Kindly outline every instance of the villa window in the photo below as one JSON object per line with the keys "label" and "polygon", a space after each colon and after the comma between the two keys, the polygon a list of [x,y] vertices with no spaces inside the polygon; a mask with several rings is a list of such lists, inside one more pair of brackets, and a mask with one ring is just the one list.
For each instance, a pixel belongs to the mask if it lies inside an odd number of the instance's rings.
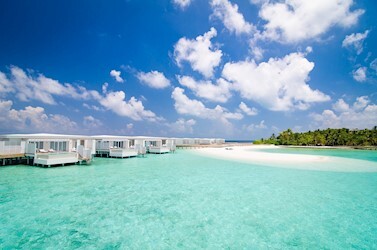
{"label": "villa window", "polygon": [[52,149],[56,151],[58,151],[58,142],[50,142],[50,149]]}
{"label": "villa window", "polygon": [[67,151],[67,142],[63,141],[65,142],[59,142],[59,151]]}
{"label": "villa window", "polygon": [[44,142],[42,141],[38,141],[34,142],[30,142],[33,143],[36,145],[36,149],[43,149],[44,147]]}
{"label": "villa window", "polygon": [[67,142],[65,141],[59,141],[61,142],[55,141],[51,141],[50,144],[50,149],[52,149],[56,151],[67,151]]}
{"label": "villa window", "polygon": [[123,148],[123,144],[124,146],[123,141],[114,141],[113,145],[114,147]]}
{"label": "villa window", "polygon": [[14,139],[8,140],[10,139],[5,139],[4,141],[4,145],[7,146],[20,146],[21,144],[21,139]]}

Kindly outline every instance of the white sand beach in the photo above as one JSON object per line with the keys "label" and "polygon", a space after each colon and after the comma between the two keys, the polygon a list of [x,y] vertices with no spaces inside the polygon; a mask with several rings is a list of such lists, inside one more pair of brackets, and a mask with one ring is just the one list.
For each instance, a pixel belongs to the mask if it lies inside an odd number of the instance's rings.
{"label": "white sand beach", "polygon": [[290,168],[308,170],[330,171],[345,172],[377,172],[377,163],[375,162],[355,159],[329,156],[297,154],[274,153],[259,151],[265,149],[271,149],[278,148],[277,146],[269,145],[253,145],[249,146],[233,146],[221,148],[206,148],[196,149],[194,153],[218,159],[228,160],[267,166],[275,167]]}

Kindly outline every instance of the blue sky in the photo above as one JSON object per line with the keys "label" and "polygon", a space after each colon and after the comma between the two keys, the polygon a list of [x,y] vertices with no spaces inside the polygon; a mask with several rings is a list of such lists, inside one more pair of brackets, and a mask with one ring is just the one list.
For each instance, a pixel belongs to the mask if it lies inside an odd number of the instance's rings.
{"label": "blue sky", "polygon": [[259,0],[242,1],[230,0],[183,0],[145,1],[128,0],[100,1],[36,1],[6,0],[0,2],[0,26],[1,30],[0,49],[0,133],[50,132],[55,133],[141,135],[192,137],[221,137],[229,139],[257,139],[290,128],[296,131],[304,131],[327,127],[370,128],[377,125],[377,35],[376,26],[377,6],[373,1],[339,0],[306,1],[302,0],[279,1]]}

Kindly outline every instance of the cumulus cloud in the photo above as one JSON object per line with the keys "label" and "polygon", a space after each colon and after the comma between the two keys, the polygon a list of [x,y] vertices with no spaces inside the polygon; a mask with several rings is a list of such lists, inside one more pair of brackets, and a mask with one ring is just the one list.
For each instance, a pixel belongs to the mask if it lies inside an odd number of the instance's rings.
{"label": "cumulus cloud", "polygon": [[100,111],[104,111],[104,109],[95,105],[90,105],[86,103],[83,103],[83,107],[84,107],[90,110]]}
{"label": "cumulus cloud", "polygon": [[342,47],[348,48],[352,48],[356,51],[357,55],[360,55],[362,53],[363,49],[363,43],[364,41],[367,37],[369,33],[369,30],[367,30],[363,33],[352,33],[351,35],[347,35],[343,41],[342,43]]}
{"label": "cumulus cloud", "polygon": [[239,105],[240,110],[246,114],[246,115],[250,116],[254,116],[258,114],[258,110],[257,109],[253,107],[254,108],[250,108],[243,102],[242,101]]}
{"label": "cumulus cloud", "polygon": [[358,111],[362,110],[367,107],[370,102],[369,98],[366,96],[363,96],[356,98],[356,100],[353,104],[352,108],[353,110]]}
{"label": "cumulus cloud", "polygon": [[309,74],[314,67],[314,63],[307,60],[302,53],[292,53],[282,58],[270,58],[268,62],[264,62],[257,64],[253,61],[243,61],[232,63],[227,63],[224,67],[222,74],[224,78],[233,83],[233,88],[238,91],[243,98],[255,101],[269,110],[278,111],[287,111],[296,109],[305,110],[309,108],[312,103],[329,101],[330,97],[319,91],[311,89],[307,83],[309,80]]}
{"label": "cumulus cloud", "polygon": [[208,108],[201,102],[195,99],[191,99],[184,94],[184,90],[182,88],[176,87],[172,93],[172,97],[175,102],[174,106],[177,112],[177,113],[187,115],[195,116],[203,119],[218,120],[222,121],[223,123],[227,124],[229,123],[228,119],[240,120],[244,117],[242,114],[237,112],[233,113],[230,112],[226,109],[218,105],[213,109]]}
{"label": "cumulus cloud", "polygon": [[14,102],[5,100],[0,100],[0,118],[1,130],[5,131],[34,132],[54,132],[58,131],[63,132],[72,132],[76,131],[78,127],[76,122],[72,121],[68,117],[58,114],[46,114],[44,108],[40,107],[36,107],[28,106],[23,109],[18,110],[12,108]]}
{"label": "cumulus cloud", "polygon": [[220,64],[222,55],[222,51],[218,49],[214,48],[213,44],[211,43],[211,39],[217,35],[217,29],[211,28],[209,32],[205,33],[203,36],[199,36],[194,40],[183,37],[178,40],[174,47],[174,55],[176,63],[180,67],[182,66],[182,62],[186,61],[191,64],[192,69],[200,73],[204,76],[208,78],[212,76],[214,72],[214,68]]}
{"label": "cumulus cloud", "polygon": [[253,3],[262,4],[259,12],[259,16],[266,21],[262,35],[263,38],[290,43],[296,43],[302,41],[319,37],[327,32],[331,28],[337,26],[344,27],[348,27],[356,24],[359,18],[365,11],[360,9],[354,10],[350,10],[353,4],[353,0],[321,0],[311,1],[295,0],[273,1],[267,1],[253,0]]}
{"label": "cumulus cloud", "polygon": [[95,101],[99,103],[103,108],[85,103],[82,105],[87,108],[99,111],[105,108],[112,111],[118,115],[128,117],[134,120],[146,120],[153,121],[162,120],[162,118],[158,117],[151,111],[145,109],[142,102],[133,97],[132,97],[127,102],[125,99],[125,92],[121,91],[114,92],[108,90],[108,84],[104,83],[102,87],[102,94],[95,90],[89,90],[81,86],[74,86],[68,83],[62,84],[56,80],[46,77],[41,74],[33,75],[33,71],[29,69],[28,73],[16,66],[11,66],[9,76],[2,72],[0,72],[0,94],[4,95],[9,94],[13,94],[20,100],[24,101],[37,100],[47,104],[57,104],[54,97],[57,96],[62,96],[82,100]]}
{"label": "cumulus cloud", "polygon": [[267,129],[267,125],[266,127],[265,122],[263,119],[259,124],[251,124],[247,126],[244,126],[244,128],[247,132],[252,133],[253,133],[257,130]]}
{"label": "cumulus cloud", "polygon": [[193,91],[196,96],[202,98],[212,101],[226,103],[231,96],[230,89],[230,83],[225,80],[221,78],[217,80],[216,84],[214,84],[210,81],[197,81],[189,76],[177,76],[178,81],[181,85],[186,87]]}
{"label": "cumulus cloud", "polygon": [[211,5],[213,9],[213,15],[221,20],[226,28],[231,32],[239,35],[243,33],[250,34],[255,28],[253,25],[244,20],[244,16],[239,12],[237,4],[233,4],[227,0],[212,0]]}
{"label": "cumulus cloud", "polygon": [[191,4],[192,0],[172,0],[173,4],[174,4],[182,9],[185,9]]}
{"label": "cumulus cloud", "polygon": [[346,103],[343,99],[339,99],[336,104],[333,105],[333,110],[328,109],[319,114],[317,113],[313,113],[309,116],[314,120],[314,126],[321,128],[344,128],[342,127],[351,128],[359,128],[357,129],[371,128],[377,124],[377,104],[370,104],[370,99],[366,96],[362,96],[357,98],[355,102],[351,105]]}
{"label": "cumulus cloud", "polygon": [[12,83],[4,73],[0,71],[0,94],[3,93],[7,93],[14,92],[13,84]]}
{"label": "cumulus cloud", "polygon": [[156,71],[152,71],[147,73],[143,72],[139,72],[137,75],[137,78],[143,83],[150,87],[158,89],[162,89],[167,87],[170,86],[170,81],[165,77],[163,73]]}
{"label": "cumulus cloud", "polygon": [[107,109],[112,111],[120,116],[125,116],[137,121],[143,120],[156,121],[162,119],[158,117],[157,118],[156,114],[149,110],[145,109],[142,102],[138,100],[134,97],[132,97],[127,102],[125,93],[122,91],[112,91],[105,94],[106,95],[98,100],[100,104]]}
{"label": "cumulus cloud", "polygon": [[107,90],[109,85],[106,81],[102,86],[102,93],[105,94],[107,93]]}
{"label": "cumulus cloud", "polygon": [[181,133],[188,133],[192,134],[193,132],[193,127],[196,123],[197,122],[193,119],[190,119],[186,120],[182,118],[180,118],[175,122],[173,123],[168,125],[170,128],[172,132]]}
{"label": "cumulus cloud", "polygon": [[259,60],[263,59],[264,50],[260,47],[256,45],[254,41],[250,41],[250,52],[252,56],[256,61],[261,61]]}
{"label": "cumulus cloud", "polygon": [[350,107],[343,99],[339,99],[336,103],[332,105],[333,110],[334,110],[338,112],[344,112],[349,110],[350,108]]}
{"label": "cumulus cloud", "polygon": [[121,72],[116,70],[112,70],[111,69],[110,74],[116,81],[120,83],[124,82],[124,80],[121,76]]}
{"label": "cumulus cloud", "polygon": [[76,99],[88,99],[99,95],[96,91],[89,91],[81,86],[75,87],[67,82],[63,84],[53,79],[46,77],[42,74],[33,75],[33,71],[29,70],[28,73],[16,66],[10,66],[10,73],[7,77],[6,73],[0,72],[0,92],[7,93],[15,93],[15,95],[19,100],[24,101],[37,100],[47,104],[57,104],[53,96],[64,96]]}
{"label": "cumulus cloud", "polygon": [[366,74],[367,68],[365,67],[359,67],[357,70],[353,71],[353,77],[356,81],[361,82],[362,82],[366,81],[367,77]]}
{"label": "cumulus cloud", "polygon": [[85,116],[83,119],[83,123],[85,127],[92,129],[101,127],[104,124],[99,120],[97,119],[92,116]]}

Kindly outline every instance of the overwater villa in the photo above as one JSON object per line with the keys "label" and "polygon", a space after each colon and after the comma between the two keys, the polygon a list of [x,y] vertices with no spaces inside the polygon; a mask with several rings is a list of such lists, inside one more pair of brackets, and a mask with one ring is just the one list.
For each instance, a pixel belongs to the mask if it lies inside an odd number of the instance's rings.
{"label": "overwater villa", "polygon": [[90,136],[50,134],[9,134],[9,135],[0,135],[0,158],[4,160],[2,162],[5,166],[6,159],[21,158],[26,158],[28,163],[31,161],[34,165],[50,166],[59,164],[60,165],[74,163],[90,163],[92,156],[95,152],[94,141]]}
{"label": "overwater villa", "polygon": [[0,164],[5,165],[12,164],[15,162],[25,162],[32,165],[45,166],[60,165],[82,163],[90,163],[94,155],[95,156],[121,158],[126,158],[149,154],[162,154],[171,152],[175,152],[177,145],[203,145],[220,144],[225,143],[225,139],[195,138],[175,138],[157,137],[135,136],[122,136],[100,135],[95,136],[75,135],[49,134],[9,134],[7,135],[0,135]]}
{"label": "overwater villa", "polygon": [[203,145],[210,145],[219,144],[223,144],[225,143],[225,139],[217,138],[174,138],[174,139],[176,146],[180,146],[180,147],[184,146]]}
{"label": "overwater villa", "polygon": [[95,140],[96,148],[96,155],[98,156],[115,157],[119,158],[132,157],[138,156],[139,154],[143,154],[143,151],[139,150],[139,148],[135,147],[135,142],[127,137],[121,136],[92,136]]}
{"label": "overwater villa", "polygon": [[159,154],[173,152],[175,151],[175,140],[168,138],[154,137],[132,136],[94,136],[92,137],[96,142],[96,155],[100,156],[113,157],[117,157],[121,158],[138,156],[139,155],[144,155],[147,153],[152,153]]}
{"label": "overwater villa", "polygon": [[176,148],[175,140],[170,138],[153,137],[151,138],[139,138],[139,140],[143,140],[146,147],[148,153],[159,154],[173,152],[177,149]]}

